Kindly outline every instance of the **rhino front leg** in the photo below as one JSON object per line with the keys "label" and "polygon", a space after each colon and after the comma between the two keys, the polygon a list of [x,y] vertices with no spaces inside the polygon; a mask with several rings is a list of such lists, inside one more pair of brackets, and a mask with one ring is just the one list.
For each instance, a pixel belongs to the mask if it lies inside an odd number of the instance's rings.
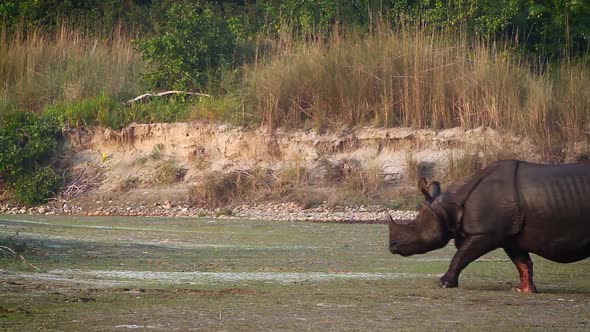
{"label": "rhino front leg", "polygon": [[460,243],[460,245],[451,262],[448,270],[440,279],[439,287],[448,288],[458,287],[458,283],[459,275],[466,266],[483,255],[497,248],[497,241],[492,236],[486,235],[471,235],[463,239]]}
{"label": "rhino front leg", "polygon": [[519,273],[520,279],[520,285],[515,289],[519,292],[530,293],[536,293],[537,291],[533,281],[533,265],[532,261],[528,252],[523,250],[510,247],[505,247],[504,250],[512,261],[516,267]]}

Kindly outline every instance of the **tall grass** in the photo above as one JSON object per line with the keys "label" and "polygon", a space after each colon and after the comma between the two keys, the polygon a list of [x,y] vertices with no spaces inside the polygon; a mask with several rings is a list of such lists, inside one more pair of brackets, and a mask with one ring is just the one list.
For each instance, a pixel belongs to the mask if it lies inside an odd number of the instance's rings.
{"label": "tall grass", "polygon": [[0,31],[0,83],[2,84],[0,92],[0,112],[10,109],[21,109],[38,110],[57,101],[62,102],[72,102],[94,97],[101,93],[113,98],[120,99],[137,95],[139,91],[138,76],[143,67],[140,55],[134,49],[132,43],[132,35],[120,27],[114,30],[111,34],[104,36],[88,36],[75,28],[64,24],[55,33],[46,33],[40,28],[27,30],[23,29],[15,29],[16,32],[8,32],[8,28],[2,27]]}
{"label": "tall grass", "polygon": [[254,61],[242,67],[243,81],[236,84],[235,72],[230,72],[230,91],[220,90],[214,98],[181,103],[175,102],[157,102],[125,108],[119,102],[143,92],[139,78],[144,66],[140,56],[132,47],[132,34],[120,27],[108,35],[94,37],[65,24],[51,35],[38,28],[9,34],[4,27],[0,32],[0,112],[12,109],[44,110],[59,114],[72,125],[103,125],[119,128],[131,122],[178,121],[203,119],[248,124],[261,124],[270,128],[338,127],[345,125],[407,126],[440,128],[458,126],[469,128],[483,126],[504,129],[533,138],[545,152],[559,151],[575,142],[587,142],[590,134],[590,69],[588,65],[566,60],[551,66],[538,66],[498,43],[473,40],[464,35],[445,31],[434,32],[410,27],[395,29],[380,23],[370,32],[351,32],[299,37],[287,27],[284,32],[271,38],[260,36],[260,47]]}
{"label": "tall grass", "polygon": [[547,150],[558,142],[588,140],[590,130],[590,69],[585,65],[564,61],[556,66],[541,69],[492,42],[473,41],[460,34],[405,28],[397,30],[381,26],[371,33],[350,33],[345,36],[336,34],[327,40],[320,38],[296,42],[289,36],[284,40],[275,40],[269,56],[260,56],[257,62],[245,68],[245,91],[246,101],[262,123],[270,128],[281,127],[332,127],[347,124],[351,125],[406,126],[440,128],[458,126],[469,128],[483,126],[506,129],[535,138]]}

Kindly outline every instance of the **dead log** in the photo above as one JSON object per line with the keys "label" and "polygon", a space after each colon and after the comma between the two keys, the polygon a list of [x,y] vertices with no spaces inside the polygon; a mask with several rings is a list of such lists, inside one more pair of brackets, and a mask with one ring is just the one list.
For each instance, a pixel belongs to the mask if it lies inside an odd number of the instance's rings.
{"label": "dead log", "polygon": [[209,97],[210,99],[211,95],[202,93],[195,92],[191,92],[175,90],[169,90],[171,91],[166,91],[154,94],[150,93],[143,94],[132,99],[124,103],[126,105],[131,105],[139,101],[140,101],[153,97],[162,97],[174,94],[177,95],[183,95],[181,94],[192,96]]}

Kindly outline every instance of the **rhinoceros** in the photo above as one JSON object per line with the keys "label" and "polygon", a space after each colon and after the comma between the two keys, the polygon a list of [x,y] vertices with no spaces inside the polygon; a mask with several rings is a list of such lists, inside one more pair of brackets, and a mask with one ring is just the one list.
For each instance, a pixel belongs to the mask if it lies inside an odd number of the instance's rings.
{"label": "rhinoceros", "polygon": [[529,252],[556,262],[567,263],[581,260],[590,256],[590,163],[583,163],[559,165],[545,165],[513,160],[504,160],[493,163],[469,179],[443,193],[439,182],[429,183],[422,177],[417,185],[425,198],[415,219],[407,223],[394,221],[389,215],[389,249],[391,253],[406,256],[424,253],[444,247],[453,239],[457,250],[446,273],[441,277],[439,285],[444,288],[458,287],[459,275],[466,266],[483,255],[495,249],[502,248],[514,264],[520,275],[520,283],[516,290],[534,294],[537,290],[533,280],[533,265]]}

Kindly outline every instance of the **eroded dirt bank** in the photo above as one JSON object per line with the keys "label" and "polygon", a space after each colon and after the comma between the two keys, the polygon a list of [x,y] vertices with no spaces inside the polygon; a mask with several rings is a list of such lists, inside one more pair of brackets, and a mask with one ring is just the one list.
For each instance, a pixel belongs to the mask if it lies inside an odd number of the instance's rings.
{"label": "eroded dirt bank", "polygon": [[[239,127],[198,122],[166,124],[135,124],[119,131],[98,128],[88,131],[78,129],[67,132],[59,159],[67,174],[65,188],[57,200],[45,206],[27,210],[16,206],[4,206],[0,212],[15,213],[118,215],[227,215],[226,205],[243,217],[259,216],[273,219],[272,211],[277,210],[276,220],[282,212],[299,211],[312,207],[324,210],[340,205],[364,205],[390,201],[402,189],[412,186],[418,176],[450,180],[497,159],[508,158],[540,160],[540,155],[532,141],[519,136],[502,134],[489,128],[467,130],[456,128],[438,131],[407,128],[378,128],[366,127],[328,132],[301,130],[268,132],[264,129],[246,129]],[[238,174],[224,184],[212,184],[228,174]],[[372,208],[362,207],[357,212],[384,211],[383,207]],[[231,187],[236,192],[220,193],[216,186]],[[298,219],[296,215],[282,219]],[[375,219],[372,214],[364,219]]]}

